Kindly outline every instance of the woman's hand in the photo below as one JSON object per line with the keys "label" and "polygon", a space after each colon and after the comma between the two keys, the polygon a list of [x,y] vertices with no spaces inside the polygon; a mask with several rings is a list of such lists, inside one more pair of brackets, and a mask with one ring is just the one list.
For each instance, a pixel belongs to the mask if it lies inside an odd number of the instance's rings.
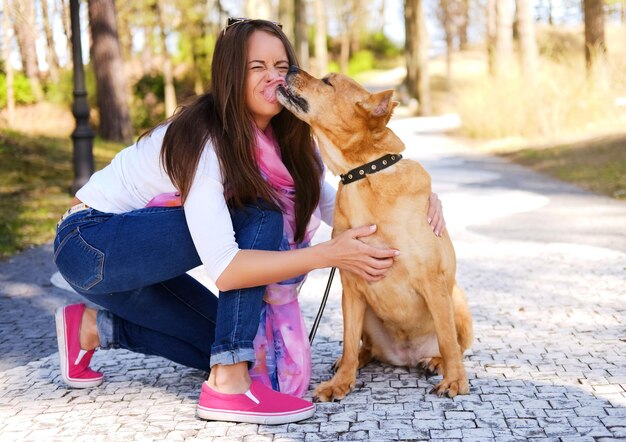
{"label": "woman's hand", "polygon": [[429,198],[429,207],[427,217],[428,222],[436,235],[441,236],[445,230],[446,224],[443,215],[443,211],[442,204],[438,197],[436,193],[432,192]]}
{"label": "woman's hand", "polygon": [[331,240],[323,244],[327,247],[327,256],[332,266],[358,274],[368,281],[373,282],[378,281],[384,278],[386,273],[393,263],[393,258],[401,254],[398,250],[386,248],[379,248],[368,245],[359,240],[358,238],[369,236],[376,231],[376,225],[371,225],[350,229],[340,234]]}

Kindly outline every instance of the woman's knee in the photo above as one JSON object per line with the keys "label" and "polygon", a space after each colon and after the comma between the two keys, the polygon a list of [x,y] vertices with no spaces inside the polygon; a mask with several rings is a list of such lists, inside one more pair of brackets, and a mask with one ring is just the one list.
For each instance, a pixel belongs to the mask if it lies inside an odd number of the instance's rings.
{"label": "woman's knee", "polygon": [[283,239],[283,216],[281,212],[275,208],[264,202],[259,200],[256,204],[249,204],[240,209],[237,209],[232,212],[232,218],[236,241],[241,249],[272,250],[279,250]]}

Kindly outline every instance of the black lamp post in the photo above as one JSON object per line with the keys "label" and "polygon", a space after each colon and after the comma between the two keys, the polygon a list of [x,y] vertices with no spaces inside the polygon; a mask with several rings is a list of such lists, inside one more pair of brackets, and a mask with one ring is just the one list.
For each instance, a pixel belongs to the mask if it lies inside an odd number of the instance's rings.
{"label": "black lamp post", "polygon": [[84,67],[82,60],[82,53],[79,10],[80,10],[79,0],[70,0],[71,28],[71,37],[73,57],[73,72],[74,100],[72,111],[76,121],[76,127],[72,134],[73,144],[73,158],[74,180],[72,186],[72,192],[74,193],[87,182],[94,171],[93,148],[94,133],[89,124],[89,108],[85,83]]}

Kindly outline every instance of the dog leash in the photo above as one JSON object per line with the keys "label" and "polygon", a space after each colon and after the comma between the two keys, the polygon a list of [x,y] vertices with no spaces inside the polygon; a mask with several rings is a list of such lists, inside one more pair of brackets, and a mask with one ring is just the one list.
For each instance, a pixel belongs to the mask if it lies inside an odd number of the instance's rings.
{"label": "dog leash", "polygon": [[321,320],[322,315],[326,305],[333,279],[336,269],[334,266],[331,270],[328,281],[319,310],[313,324],[309,337],[310,344],[312,344],[318,327]]}

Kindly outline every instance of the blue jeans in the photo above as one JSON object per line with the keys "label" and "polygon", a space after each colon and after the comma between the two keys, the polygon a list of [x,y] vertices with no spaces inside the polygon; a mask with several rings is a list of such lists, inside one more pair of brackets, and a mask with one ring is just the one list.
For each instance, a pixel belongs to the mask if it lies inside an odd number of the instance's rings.
{"label": "blue jeans", "polygon": [[[185,272],[202,264],[189,233],[183,207],[152,207],[119,214],[103,213],[92,208],[72,214],[59,225],[54,243],[54,260],[62,276],[82,296],[105,309],[98,312],[97,321],[101,348],[123,348],[146,354],[159,355],[181,364],[209,371],[212,365],[256,361],[252,344],[258,328],[265,286],[220,292],[219,298]],[[231,212],[236,241],[241,249],[278,250],[282,239],[283,229],[282,214],[260,202]]]}

